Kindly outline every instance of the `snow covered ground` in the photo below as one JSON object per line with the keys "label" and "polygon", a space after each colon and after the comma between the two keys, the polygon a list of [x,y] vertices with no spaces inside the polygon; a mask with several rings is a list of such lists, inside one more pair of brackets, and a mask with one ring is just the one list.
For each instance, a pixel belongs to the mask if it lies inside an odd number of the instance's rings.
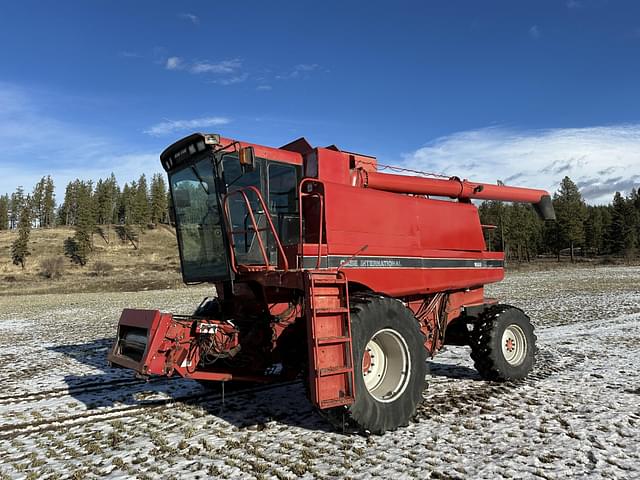
{"label": "snow covered ground", "polygon": [[640,478],[640,268],[604,267],[512,274],[502,283],[488,288],[488,293],[527,311],[536,324],[540,348],[534,373],[521,384],[499,384],[482,381],[473,368],[466,347],[450,347],[432,362],[429,386],[414,422],[408,427],[376,438],[337,434],[308,406],[301,383],[227,392],[223,404],[220,390],[205,391],[195,382],[178,379],[144,382],[134,379],[128,370],[107,368],[104,357],[111,343],[122,307],[158,308],[188,314],[208,291],[200,287],[190,290],[0,298],[0,478],[207,478],[212,477],[305,478],[502,478]]}

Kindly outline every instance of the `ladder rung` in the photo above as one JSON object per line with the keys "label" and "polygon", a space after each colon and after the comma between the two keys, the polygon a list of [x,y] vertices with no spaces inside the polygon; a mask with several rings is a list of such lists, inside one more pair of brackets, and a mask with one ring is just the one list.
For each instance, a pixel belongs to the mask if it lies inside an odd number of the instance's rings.
{"label": "ladder rung", "polygon": [[345,307],[338,307],[336,308],[323,308],[315,309],[315,313],[318,314],[335,314],[348,313],[349,309]]}
{"label": "ladder rung", "polygon": [[331,337],[321,337],[317,339],[318,346],[319,345],[327,345],[332,344],[347,343],[350,341],[350,337],[346,336],[333,336]]}
{"label": "ladder rung", "polygon": [[326,285],[342,285],[346,284],[346,280],[344,279],[330,278],[323,278],[313,277],[312,276],[314,285],[321,285],[319,284]]}
{"label": "ladder rung", "polygon": [[331,367],[329,368],[323,368],[319,370],[318,375],[318,376],[323,377],[336,375],[348,373],[353,373],[353,368],[349,367]]}
{"label": "ladder rung", "polygon": [[320,408],[326,408],[344,405],[350,405],[355,399],[351,396],[346,396],[335,399],[322,400],[320,403]]}

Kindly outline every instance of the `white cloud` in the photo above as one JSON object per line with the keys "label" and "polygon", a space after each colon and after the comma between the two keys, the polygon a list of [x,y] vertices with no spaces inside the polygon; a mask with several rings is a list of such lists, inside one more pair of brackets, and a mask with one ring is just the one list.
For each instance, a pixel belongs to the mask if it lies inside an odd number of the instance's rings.
{"label": "white cloud", "polygon": [[189,72],[196,74],[208,73],[217,74],[232,74],[239,70],[242,66],[242,61],[239,59],[233,59],[229,60],[225,60],[218,62],[198,61],[189,66]]}
{"label": "white cloud", "polygon": [[276,76],[275,78],[281,80],[297,79],[302,77],[307,76],[312,72],[320,68],[320,65],[314,63],[312,64],[298,64],[293,67],[290,71]]}
{"label": "white cloud", "polygon": [[196,75],[209,75],[214,78],[209,82],[226,86],[244,82],[249,78],[249,73],[241,71],[242,67],[242,63],[241,59],[230,59],[217,62],[203,61],[187,62],[178,56],[173,56],[166,60],[165,68],[169,70],[185,70]]}
{"label": "white cloud", "polygon": [[191,13],[181,13],[183,14],[179,14],[180,18],[190,21],[192,24],[197,25],[200,23],[199,17]]}
{"label": "white cloud", "polygon": [[226,86],[235,84],[245,82],[249,77],[248,73],[245,72],[236,76],[228,77],[215,80],[211,83],[214,83]]}
{"label": "white cloud", "polygon": [[311,71],[315,70],[319,68],[319,64],[299,64],[294,67],[295,72],[296,71]]}
{"label": "white cloud", "polygon": [[270,70],[250,73],[244,67],[242,59],[238,58],[227,59],[218,61],[202,60],[187,60],[177,56],[172,56],[165,60],[165,68],[169,70],[181,70],[196,75],[204,75],[209,83],[226,86],[232,85],[244,82],[251,78],[257,84],[256,90],[270,90],[271,86],[265,83],[274,80],[284,80],[307,79],[315,71],[321,68],[319,64],[313,63],[301,63],[294,66],[288,71],[274,76]]}
{"label": "white cloud", "polygon": [[152,126],[143,132],[153,136],[160,136],[179,131],[191,130],[207,128],[227,124],[231,121],[227,118],[223,117],[203,117],[199,118],[186,120],[169,120],[161,122]]}
{"label": "white cloud", "polygon": [[270,85],[265,84],[263,85],[258,85],[256,88],[256,90],[261,91],[268,91],[272,90],[272,86]]}
{"label": "white cloud", "polygon": [[178,70],[183,68],[183,62],[181,58],[176,56],[172,56],[174,57],[169,57],[166,61],[165,68],[169,70]]}
{"label": "white cloud", "polygon": [[538,25],[534,25],[530,27],[529,31],[528,31],[531,38],[535,39],[539,39],[541,35],[540,29],[539,29]]}
{"label": "white cloud", "polygon": [[550,129],[527,131],[496,127],[461,132],[439,138],[412,153],[403,156],[403,167],[490,183],[501,180],[510,185],[542,188],[555,193],[563,176],[569,176],[580,187],[584,197],[591,203],[609,203],[615,191],[629,192],[632,187],[640,185],[640,124],[583,128]]}

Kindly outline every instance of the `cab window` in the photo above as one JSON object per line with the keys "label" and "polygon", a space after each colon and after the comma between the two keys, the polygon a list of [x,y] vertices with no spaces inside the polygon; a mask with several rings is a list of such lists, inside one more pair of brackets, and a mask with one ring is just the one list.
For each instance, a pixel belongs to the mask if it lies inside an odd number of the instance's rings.
{"label": "cab window", "polygon": [[298,185],[297,176],[297,171],[296,166],[278,163],[270,163],[268,170],[269,208],[280,238],[283,244],[294,244],[298,242],[299,238],[299,227],[297,189]]}

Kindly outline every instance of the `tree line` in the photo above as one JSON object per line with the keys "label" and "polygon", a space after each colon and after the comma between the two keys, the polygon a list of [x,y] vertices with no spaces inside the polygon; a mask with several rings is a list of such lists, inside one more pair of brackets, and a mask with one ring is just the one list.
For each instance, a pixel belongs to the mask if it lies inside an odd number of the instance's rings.
{"label": "tree line", "polygon": [[590,257],[602,255],[610,255],[628,258],[637,257],[640,244],[640,190],[633,188],[629,195],[624,196],[617,191],[609,205],[587,205],[576,185],[568,176],[561,181],[558,191],[553,196],[553,203],[556,214],[556,221],[542,221],[529,205],[509,204],[503,202],[487,201],[480,205],[479,210],[481,222],[496,228],[485,228],[485,238],[490,249],[504,251],[506,258],[517,261],[529,261],[539,255],[544,254],[555,255],[559,261],[562,254],[567,254],[573,262],[577,256]]}
{"label": "tree line", "polygon": [[[0,229],[18,229],[19,234],[12,246],[12,262],[23,267],[30,253],[28,245],[31,228],[47,228],[59,225],[74,227],[76,234],[65,241],[65,253],[80,265],[85,265],[93,248],[93,236],[97,233],[109,241],[101,227],[115,225],[122,240],[129,242],[138,249],[139,233],[150,225],[169,222],[169,202],[167,188],[163,175],[154,174],[149,185],[145,174],[120,188],[115,177],[112,173],[109,178],[96,182],[75,179],[66,186],[63,203],[56,205],[53,181],[50,176],[43,177],[28,195],[21,186],[13,194],[0,196]],[[555,255],[559,259],[565,253],[573,260],[578,256],[614,255],[629,258],[637,256],[640,250],[640,190],[634,188],[626,197],[617,191],[609,205],[586,205],[577,185],[566,176],[552,197],[557,221],[542,221],[529,205],[490,201],[484,202],[478,207],[488,249],[496,251],[504,251],[507,259],[518,261],[528,261],[542,254]]]}
{"label": "tree line", "polygon": [[146,176],[142,174],[137,181],[126,183],[121,189],[113,173],[109,178],[96,182],[77,179],[68,183],[66,187],[63,201],[58,207],[55,197],[55,188],[51,176],[43,177],[34,187],[30,194],[25,194],[23,187],[18,187],[13,194],[0,196],[0,230],[18,229],[18,236],[12,245],[11,251],[13,263],[24,267],[30,252],[28,244],[31,228],[50,228],[56,226],[69,226],[74,228],[75,234],[64,242],[65,254],[78,264],[85,265],[93,248],[93,235],[100,234],[108,243],[109,239],[102,227],[106,226],[108,230],[113,225],[117,226],[120,237],[125,241],[131,242],[134,248],[138,248],[139,233],[150,226],[169,222],[169,208],[168,189],[162,174],[153,175],[149,186]]}

